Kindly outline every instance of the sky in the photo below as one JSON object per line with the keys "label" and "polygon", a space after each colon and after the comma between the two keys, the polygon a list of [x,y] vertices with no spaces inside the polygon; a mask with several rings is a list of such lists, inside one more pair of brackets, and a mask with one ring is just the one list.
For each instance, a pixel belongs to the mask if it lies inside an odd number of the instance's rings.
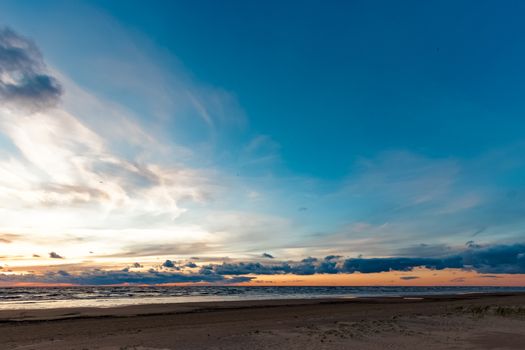
{"label": "sky", "polygon": [[19,1],[0,1],[0,285],[203,284],[272,285],[525,285],[525,86],[524,3],[520,1],[402,1],[267,1],[263,2],[229,1]]}

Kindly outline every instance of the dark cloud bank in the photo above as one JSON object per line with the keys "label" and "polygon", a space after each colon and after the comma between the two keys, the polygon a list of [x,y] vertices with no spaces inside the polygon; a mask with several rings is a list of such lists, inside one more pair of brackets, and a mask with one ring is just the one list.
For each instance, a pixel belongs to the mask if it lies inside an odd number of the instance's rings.
{"label": "dark cloud bank", "polygon": [[5,27],[0,29],[0,103],[21,107],[32,110],[36,110],[55,105],[58,101],[62,93],[62,89],[58,81],[46,72],[46,67],[42,55],[36,45],[30,40],[19,35],[10,29]]}
{"label": "dark cloud bank", "polygon": [[[69,283],[81,285],[102,285],[128,283],[133,284],[192,283],[207,283],[226,284],[247,282],[253,279],[250,275],[274,275],[291,274],[300,275],[352,273],[375,273],[393,271],[409,272],[416,268],[425,268],[433,270],[440,270],[451,268],[469,270],[484,274],[493,278],[500,274],[525,274],[525,244],[483,246],[471,244],[464,250],[454,255],[437,258],[410,257],[374,258],[344,258],[340,256],[331,255],[321,259],[310,257],[297,262],[270,262],[263,264],[259,262],[241,262],[203,265],[196,273],[179,272],[182,268],[187,267],[195,268],[197,264],[189,263],[179,266],[175,261],[167,260],[157,269],[151,269],[147,271],[132,271],[128,268],[118,271],[105,271],[97,269],[88,271],[78,274],[71,274],[66,271],[50,272],[43,275],[30,274],[24,275],[12,275],[0,274],[0,282],[12,283],[18,282],[57,283]],[[403,279],[415,279],[414,275]]]}
{"label": "dark cloud bank", "polygon": [[249,282],[252,278],[241,276],[227,278],[220,275],[210,275],[192,274],[174,273],[151,270],[144,272],[132,272],[127,269],[119,271],[105,271],[96,269],[78,274],[71,274],[66,271],[49,272],[43,275],[28,274],[24,275],[12,275],[0,274],[0,282],[4,282],[11,283],[15,282],[38,283],[52,283],[50,284],[64,283],[82,285],[95,285],[132,284],[149,284],[180,283],[196,283],[200,282],[207,283],[218,283],[223,284]]}

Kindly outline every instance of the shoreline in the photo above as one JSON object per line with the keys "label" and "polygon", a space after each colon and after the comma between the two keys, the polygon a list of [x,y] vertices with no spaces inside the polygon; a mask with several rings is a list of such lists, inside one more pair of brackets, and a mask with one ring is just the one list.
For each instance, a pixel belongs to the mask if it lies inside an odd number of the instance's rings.
{"label": "shoreline", "polygon": [[525,293],[476,293],[459,295],[426,295],[402,297],[366,297],[350,299],[300,299],[160,304],[148,304],[109,308],[92,308],[0,311],[0,342],[3,350],[179,350],[229,349],[234,350],[268,350],[281,349],[304,350],[360,349],[364,350],[405,349],[522,349],[525,342]]}
{"label": "shoreline", "polygon": [[257,299],[239,300],[224,300],[145,303],[130,304],[106,307],[89,306],[85,307],[80,306],[47,308],[0,309],[0,323],[63,320],[68,319],[149,316],[172,315],[202,312],[210,312],[222,310],[256,309],[265,308],[321,305],[332,304],[384,304],[430,302],[450,302],[481,299],[490,300],[490,298],[515,297],[521,296],[525,298],[525,292],[493,292],[489,293],[479,292],[472,292],[460,294],[432,294],[385,296],[330,297]]}

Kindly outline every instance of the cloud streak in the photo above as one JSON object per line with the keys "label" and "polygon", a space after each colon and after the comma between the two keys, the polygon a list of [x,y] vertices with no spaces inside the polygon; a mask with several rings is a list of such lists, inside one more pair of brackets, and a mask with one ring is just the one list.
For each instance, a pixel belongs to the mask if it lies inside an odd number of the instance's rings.
{"label": "cloud streak", "polygon": [[[4,27],[0,32],[0,118],[0,141],[3,147],[0,152],[0,201],[4,204],[0,229],[9,232],[23,232],[28,238],[21,249],[25,249],[31,237],[35,237],[33,250],[53,248],[39,247],[42,236],[57,236],[57,232],[68,234],[73,231],[89,237],[93,244],[113,246],[105,255],[120,253],[130,241],[142,248],[149,242],[159,242],[158,246],[172,246],[183,243],[188,246],[205,245],[206,230],[194,224],[184,225],[176,221],[187,209],[188,204],[204,204],[210,202],[224,186],[221,182],[222,175],[213,168],[199,168],[185,164],[188,158],[182,158],[176,145],[164,145],[156,141],[156,135],[150,135],[127,110],[113,102],[104,101],[84,91],[56,71],[56,75],[66,80],[69,91],[64,91],[63,104],[55,104],[63,93],[58,80],[47,74],[46,65],[39,50],[33,42]],[[79,256],[74,245],[62,250],[68,257]],[[83,106],[85,115],[80,111],[72,112],[63,105],[72,104]],[[107,130],[124,130],[122,134],[110,134]],[[112,243],[108,244],[108,234],[112,235]],[[32,224],[26,224],[29,216]]]}

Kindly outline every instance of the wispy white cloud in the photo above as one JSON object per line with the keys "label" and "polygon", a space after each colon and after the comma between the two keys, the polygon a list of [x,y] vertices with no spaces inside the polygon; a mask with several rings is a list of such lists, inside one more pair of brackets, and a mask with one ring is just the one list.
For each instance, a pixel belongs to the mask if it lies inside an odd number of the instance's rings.
{"label": "wispy white cloud", "polygon": [[[216,193],[232,191],[226,189],[234,185],[219,169],[198,167],[190,164],[197,156],[187,148],[173,142],[165,143],[149,128],[145,128],[136,114],[114,102],[109,102],[86,91],[55,69],[55,73],[64,86],[62,101],[56,106],[48,105],[26,111],[27,100],[12,99],[14,103],[0,107],[0,131],[13,147],[4,149],[0,159],[0,200],[3,204],[1,229],[34,237],[32,246],[28,239],[18,250],[26,254],[43,244],[40,236],[54,237],[74,233],[83,235],[89,243],[98,248],[105,246],[98,254],[114,254],[127,249],[127,245],[170,245],[182,243],[200,247],[222,246],[239,238],[240,230],[247,235],[261,236],[259,230],[267,222],[256,214],[231,211],[226,218],[224,213],[201,212],[206,222],[184,223],[179,220],[187,210],[190,203],[197,206],[219,200]],[[220,107],[226,95],[222,90],[215,94],[209,87],[203,88],[204,93],[196,98],[198,87],[193,84],[187,88],[192,91],[189,102],[208,117],[204,103],[210,103],[212,107]],[[77,244],[64,247],[64,254],[74,259],[87,255],[87,244]],[[22,43],[31,42],[9,30]],[[11,75],[10,66],[3,64],[3,72]],[[228,111],[218,108],[220,117],[225,116]],[[150,250],[148,254],[162,253]]]}
{"label": "wispy white cloud", "polygon": [[461,246],[473,237],[484,242],[522,242],[523,206],[516,201],[524,196],[521,190],[516,190],[514,184],[495,186],[499,179],[517,177],[524,173],[525,167],[516,152],[522,145],[515,146],[468,159],[430,157],[405,151],[387,152],[372,158],[360,160],[342,186],[319,197],[318,203],[311,206],[310,215],[323,208],[331,208],[322,215],[331,218],[338,224],[312,235],[296,245],[303,249],[322,250],[326,253],[362,254],[369,256],[390,256],[414,244],[447,245]]}

